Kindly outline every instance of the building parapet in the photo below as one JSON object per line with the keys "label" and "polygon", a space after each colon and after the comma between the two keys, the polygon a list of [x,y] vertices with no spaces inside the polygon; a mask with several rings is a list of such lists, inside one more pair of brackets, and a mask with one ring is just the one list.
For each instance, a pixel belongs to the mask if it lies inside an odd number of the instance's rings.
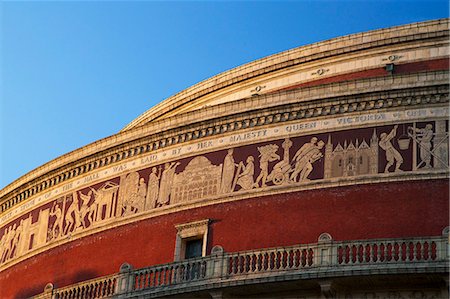
{"label": "building parapet", "polygon": [[416,238],[359,240],[347,241],[334,241],[327,232],[320,235],[317,243],[254,250],[230,253],[225,253],[221,250],[213,250],[213,255],[138,269],[126,263],[121,266],[119,273],[94,279],[58,289],[49,282],[43,293],[32,298],[37,299],[100,298],[114,298],[157,297],[189,292],[193,290],[207,290],[234,285],[254,284],[275,281],[283,281],[303,279],[314,279],[375,274],[448,273],[449,250],[448,231],[444,230],[443,236]]}

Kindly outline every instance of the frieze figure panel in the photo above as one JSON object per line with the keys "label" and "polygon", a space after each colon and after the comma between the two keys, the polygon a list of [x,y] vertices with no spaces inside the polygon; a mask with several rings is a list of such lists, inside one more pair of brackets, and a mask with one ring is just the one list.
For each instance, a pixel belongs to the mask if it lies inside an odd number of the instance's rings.
{"label": "frieze figure panel", "polygon": [[68,240],[80,233],[93,228],[101,227],[118,218],[127,218],[167,206],[223,196],[231,193],[248,192],[256,192],[277,186],[291,186],[324,179],[335,179],[400,172],[441,170],[449,168],[448,149],[448,122],[443,120],[401,124],[323,133],[306,136],[291,136],[281,139],[234,147],[155,165],[139,170],[129,172],[100,183],[69,192],[31,212],[20,217],[0,228],[0,265],[15,259],[43,246],[63,239]]}

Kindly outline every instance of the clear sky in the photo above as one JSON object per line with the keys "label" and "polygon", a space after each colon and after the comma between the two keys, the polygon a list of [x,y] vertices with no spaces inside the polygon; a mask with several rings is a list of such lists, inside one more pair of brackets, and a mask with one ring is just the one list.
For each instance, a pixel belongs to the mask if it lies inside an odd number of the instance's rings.
{"label": "clear sky", "polygon": [[84,1],[75,2],[63,1],[44,2],[38,1],[0,1],[1,36],[0,53],[0,188],[39,166],[63,154],[115,133],[139,115],[164,99],[192,85],[226,70],[260,58],[292,48],[344,35],[414,22],[448,17],[448,1],[325,1],[263,1],[230,2],[222,1],[169,2],[155,1],[98,2]]}

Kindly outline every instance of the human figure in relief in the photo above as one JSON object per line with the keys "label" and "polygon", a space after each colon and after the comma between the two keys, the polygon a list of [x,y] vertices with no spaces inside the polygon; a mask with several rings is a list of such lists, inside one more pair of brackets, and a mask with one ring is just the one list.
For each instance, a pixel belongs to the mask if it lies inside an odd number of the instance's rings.
{"label": "human figure in relief", "polygon": [[431,168],[431,161],[432,151],[431,153],[432,145],[432,140],[434,135],[432,130],[433,126],[430,124],[426,124],[424,128],[417,128],[409,127],[409,130],[420,134],[417,139],[418,143],[420,147],[420,151],[421,165],[422,163],[426,164],[422,167],[424,168]]}
{"label": "human figure in relief", "polygon": [[55,218],[51,231],[51,238],[54,239],[58,238],[62,232],[61,222],[62,212],[61,208],[57,204],[55,200],[48,216],[54,216]]}
{"label": "human figure in relief", "polygon": [[246,161],[247,165],[244,166],[243,162],[240,162],[240,167],[244,168],[243,169],[242,173],[239,174],[237,180],[237,185],[242,186],[240,187],[244,190],[249,190],[253,188],[254,186],[254,160],[253,156],[249,156]]}
{"label": "human figure in relief", "polygon": [[81,225],[81,216],[79,208],[79,201],[76,192],[73,192],[72,199],[73,197],[73,201],[69,206],[65,216],[66,224],[64,231],[64,234],[67,234],[69,232],[76,231]]}
{"label": "human figure in relief", "polygon": [[159,183],[161,168],[159,169],[159,173],[157,173],[157,168],[153,166],[151,174],[149,175],[147,192],[146,197],[145,209],[151,209],[156,207],[157,202],[159,194]]}
{"label": "human figure in relief", "polygon": [[389,172],[389,168],[395,163],[396,163],[394,172],[402,171],[400,168],[401,164],[403,163],[403,159],[401,155],[393,146],[391,140],[396,136],[396,132],[398,127],[396,124],[389,134],[383,133],[380,135],[380,139],[379,144],[382,149],[386,151],[386,157],[387,163],[385,168],[384,173],[388,173]]}
{"label": "human figure in relief", "polygon": [[10,226],[6,234],[4,246],[4,248],[0,261],[6,261],[11,253],[12,241],[13,240],[15,236],[15,232],[17,225],[15,224],[12,226]]}
{"label": "human figure in relief", "polygon": [[6,246],[6,241],[7,229],[5,229],[3,234],[1,238],[0,239],[0,263],[2,262],[3,252],[7,249],[5,248]]}
{"label": "human figure in relief", "polygon": [[302,169],[301,169],[299,181],[303,181],[308,180],[308,175],[312,172],[313,168],[313,163],[317,161],[321,158],[323,157],[323,155],[321,151],[325,144],[324,141],[320,140],[312,149],[307,152],[299,162],[301,166]]}
{"label": "human figure in relief", "polygon": [[144,178],[140,178],[139,183],[137,197],[135,202],[134,203],[135,208],[139,211],[142,211],[145,204],[147,192],[147,186]]}
{"label": "human figure in relief", "polygon": [[12,257],[17,255],[17,252],[18,248],[17,248],[21,234],[23,230],[23,219],[21,219],[19,226],[16,228],[14,236],[12,239],[10,255],[9,258],[13,258]]}
{"label": "human figure in relief", "polygon": [[310,142],[304,144],[296,153],[292,159],[294,162],[295,160],[295,165],[294,170],[290,177],[291,181],[295,182],[297,181],[297,177],[303,169],[309,159],[305,159],[305,156],[308,157],[310,156],[310,152],[316,148],[316,145],[318,140],[316,137],[312,137],[310,141]]}
{"label": "human figure in relief", "polygon": [[80,199],[81,197],[81,206],[79,209],[80,213],[79,218],[80,216],[80,221],[83,228],[86,228],[87,226],[85,219],[87,214],[89,219],[91,212],[88,206],[88,204],[91,199],[92,193],[93,193],[91,189],[86,196],[84,193],[78,192],[79,196]]}
{"label": "human figure in relief", "polygon": [[233,153],[233,149],[228,149],[228,152],[224,159],[221,182],[221,190],[220,190],[222,194],[228,193],[232,191],[232,188],[233,180],[235,172],[235,168],[237,165],[234,160]]}
{"label": "human figure in relief", "polygon": [[0,241],[0,262],[4,262],[5,257],[8,255],[10,245],[11,241],[10,236],[11,238],[11,233],[12,227],[10,226],[4,230],[4,233]]}
{"label": "human figure in relief", "polygon": [[157,206],[160,207],[160,206],[169,204],[170,200],[170,196],[172,184],[177,166],[181,164],[178,162],[173,162],[171,163],[166,163],[165,166],[164,170],[161,176],[161,181],[159,193]]}
{"label": "human figure in relief", "polygon": [[266,182],[268,174],[268,163],[271,162],[275,161],[280,159],[280,157],[276,152],[278,149],[278,145],[274,144],[269,144],[269,145],[258,147],[258,151],[260,152],[259,158],[260,156],[260,167],[261,171],[255,182],[254,186],[259,188],[259,183],[261,180],[261,187],[266,187]]}

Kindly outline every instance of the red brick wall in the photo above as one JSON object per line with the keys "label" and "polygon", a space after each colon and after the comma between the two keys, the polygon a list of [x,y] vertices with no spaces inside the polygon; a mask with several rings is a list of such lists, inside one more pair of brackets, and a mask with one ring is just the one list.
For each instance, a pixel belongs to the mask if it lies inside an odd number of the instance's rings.
{"label": "red brick wall", "polygon": [[228,252],[260,248],[317,242],[317,237],[324,232],[330,233],[335,240],[344,240],[424,236],[437,236],[448,223],[448,189],[449,185],[447,180],[421,181],[363,185],[315,190],[269,196],[204,207],[158,217],[131,224],[83,238],[50,250],[31,258],[0,273],[0,298],[22,298],[42,292],[46,283],[51,282],[60,287],[88,279],[117,272],[121,264],[126,261],[138,268],[173,261],[176,230],[173,225],[208,218],[212,220],[209,238],[208,251],[215,245],[221,245]]}

